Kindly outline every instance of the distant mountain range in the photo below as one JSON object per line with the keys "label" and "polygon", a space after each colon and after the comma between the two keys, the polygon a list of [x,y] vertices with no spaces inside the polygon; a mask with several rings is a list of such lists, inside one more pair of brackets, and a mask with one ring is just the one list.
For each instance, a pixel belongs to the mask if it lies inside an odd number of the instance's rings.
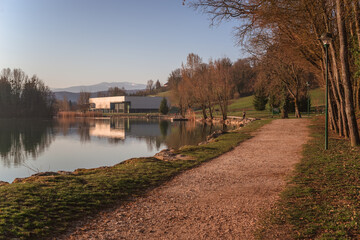
{"label": "distant mountain range", "polygon": [[113,82],[109,83],[107,82],[103,82],[98,84],[92,85],[74,86],[66,88],[56,88],[50,89],[54,92],[63,92],[78,93],[82,91],[84,91],[93,93],[97,92],[106,91],[111,87],[116,87],[123,88],[126,90],[142,90],[146,88],[146,84],[141,84],[126,82]]}
{"label": "distant mountain range", "polygon": [[[64,91],[60,91],[62,92],[54,92],[56,100],[63,100],[65,96],[68,101],[70,101],[69,100],[73,102],[77,102],[78,99],[80,95],[80,93],[76,93]],[[90,97],[98,97],[98,93],[105,94],[107,93],[107,91],[98,91],[100,92],[95,92],[91,93]],[[126,90],[124,91],[128,94],[133,94],[141,90]]]}
{"label": "distant mountain range", "polygon": [[81,86],[74,86],[66,88],[56,88],[50,89],[54,92],[56,99],[61,100],[65,97],[69,100],[73,102],[76,102],[79,96],[81,91],[91,92],[91,97],[97,97],[99,92],[100,93],[106,93],[110,87],[115,87],[124,88],[128,95],[129,94],[135,93],[138,91],[143,90],[147,87],[146,86],[145,84],[141,84],[126,82],[113,82],[109,83],[108,82],[104,82],[97,84],[93,85]]}

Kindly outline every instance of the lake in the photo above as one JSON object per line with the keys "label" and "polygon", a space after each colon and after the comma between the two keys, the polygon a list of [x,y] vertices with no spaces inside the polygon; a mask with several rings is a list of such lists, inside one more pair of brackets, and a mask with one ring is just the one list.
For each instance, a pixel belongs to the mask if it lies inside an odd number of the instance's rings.
{"label": "lake", "polygon": [[223,127],[193,122],[171,122],[167,120],[151,119],[112,118],[114,119],[68,119],[46,120],[0,120],[0,181],[12,182],[16,178],[28,177],[38,172],[55,171],[73,171],[78,168],[94,168],[104,166],[111,166],[131,158],[152,156],[164,148],[178,148],[185,145],[194,145],[205,140],[207,135]]}

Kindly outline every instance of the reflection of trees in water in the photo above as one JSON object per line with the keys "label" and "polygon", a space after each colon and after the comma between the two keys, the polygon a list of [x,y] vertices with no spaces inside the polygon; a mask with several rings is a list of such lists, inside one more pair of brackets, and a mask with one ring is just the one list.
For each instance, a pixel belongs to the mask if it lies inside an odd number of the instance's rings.
{"label": "reflection of trees in water", "polygon": [[166,144],[168,148],[173,148],[177,149],[185,145],[195,145],[202,141],[204,141],[208,135],[209,135],[214,131],[223,127],[220,125],[205,124],[193,122],[177,122],[171,123],[168,121],[160,121],[159,123],[160,131],[161,135],[155,137],[146,136],[148,137],[142,137],[145,139],[149,151],[153,151],[153,149],[159,150],[162,144]]}
{"label": "reflection of trees in water", "polygon": [[[90,129],[93,125],[94,124],[94,120],[93,119],[79,118],[61,118],[57,120],[57,128],[59,132],[66,136],[72,133],[77,133],[80,137],[80,141],[83,142],[87,142],[91,140],[90,133]],[[75,131],[77,132],[72,132],[73,129],[77,130]]]}
{"label": "reflection of trees in water", "polygon": [[195,145],[202,141],[204,141],[209,134],[216,130],[221,128],[220,126],[210,125],[203,123],[204,124],[193,122],[178,122],[172,124],[171,133],[167,136],[166,141],[168,148],[174,148],[176,149],[182,146],[187,145]]}
{"label": "reflection of trees in water", "polygon": [[63,136],[67,136],[72,133],[71,132],[72,129],[76,129],[79,123],[79,119],[75,118],[58,118],[56,122],[57,124],[57,128],[58,132],[60,132]]}
{"label": "reflection of trees in water", "polygon": [[[116,131],[123,131],[128,136],[146,142],[149,151],[158,150],[164,144],[169,148],[178,148],[184,145],[193,145],[204,140],[213,131],[217,129],[221,129],[221,125],[213,127],[209,125],[192,122],[179,122],[171,123],[168,121],[161,121],[157,119],[146,120],[142,119],[117,119],[105,120],[83,119],[59,119],[56,121],[43,121],[39,120],[35,121],[25,120],[0,120],[0,160],[7,166],[13,165],[18,166],[24,163],[27,158],[32,157],[35,159],[47,149],[55,138],[55,135],[59,134],[64,136],[71,135],[80,136],[80,141],[86,142],[91,140],[90,129],[95,127],[95,123],[103,124]],[[123,144],[125,139],[114,137],[107,137],[108,142],[112,144]]]}
{"label": "reflection of trees in water", "polygon": [[87,121],[83,121],[79,123],[78,129],[78,133],[80,137],[80,140],[82,143],[87,142],[91,140],[90,133],[90,123]]}
{"label": "reflection of trees in water", "polygon": [[44,152],[46,148],[50,146],[55,137],[51,121],[43,121],[39,120],[35,121],[27,120],[0,120],[0,153],[1,159],[6,166],[12,165],[17,166],[21,165],[25,159],[31,156],[35,159],[39,155]]}
{"label": "reflection of trees in water", "polygon": [[153,151],[155,148],[158,152],[159,148],[160,150],[161,144],[165,143],[164,138],[161,136],[157,136],[159,137],[148,137],[144,138],[147,145],[148,152],[149,151]]}
{"label": "reflection of trees in water", "polygon": [[111,144],[117,144],[124,143],[125,139],[117,138],[108,138],[108,142]]}
{"label": "reflection of trees in water", "polygon": [[161,133],[162,136],[165,137],[167,136],[168,132],[169,125],[169,121],[163,121],[165,120],[161,121],[160,121],[159,125]]}

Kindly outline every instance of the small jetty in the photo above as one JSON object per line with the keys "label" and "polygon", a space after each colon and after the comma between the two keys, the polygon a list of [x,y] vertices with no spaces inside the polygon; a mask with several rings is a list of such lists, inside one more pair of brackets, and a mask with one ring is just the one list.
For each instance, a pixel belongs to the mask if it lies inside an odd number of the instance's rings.
{"label": "small jetty", "polygon": [[186,118],[171,118],[171,122],[178,121],[187,121],[190,119]]}

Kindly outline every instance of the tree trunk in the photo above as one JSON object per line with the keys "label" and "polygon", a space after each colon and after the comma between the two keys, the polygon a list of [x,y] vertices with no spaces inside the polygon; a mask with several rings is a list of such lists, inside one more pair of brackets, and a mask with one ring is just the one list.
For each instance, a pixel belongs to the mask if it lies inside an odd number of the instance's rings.
{"label": "tree trunk", "polygon": [[[339,108],[339,119],[341,120],[341,124],[339,127],[339,132],[340,136],[350,137],[349,136],[349,129],[347,119],[346,117],[344,96],[342,88],[340,82],[340,75],[337,64],[336,57],[336,52],[334,46],[334,41],[333,41],[329,48],[330,50],[330,55],[332,70],[332,75],[331,75],[335,81],[334,86],[336,90],[337,94],[338,95],[336,95],[340,105]],[[331,76],[329,79],[332,80]]]}
{"label": "tree trunk", "polygon": [[356,33],[358,41],[358,46],[360,50],[360,16],[359,12],[360,14],[359,8],[358,1],[354,1],[354,0],[352,1],[352,5],[355,17],[355,25]]}
{"label": "tree trunk", "polygon": [[352,87],[350,77],[348,58],[347,38],[344,18],[343,7],[341,0],[336,0],[336,13],[338,29],[339,34],[340,50],[341,71],[342,77],[342,82],[344,87],[345,103],[345,109],[348,121],[351,146],[355,146],[360,144],[360,138],[354,110],[353,99]]}
{"label": "tree trunk", "polygon": [[227,118],[227,116],[226,105],[223,109],[222,114],[223,120],[226,120]]}
{"label": "tree trunk", "polygon": [[222,99],[221,98],[219,95],[218,100],[218,104],[219,104],[222,115],[223,120],[226,120],[227,118],[227,101]]}
{"label": "tree trunk", "polygon": [[283,119],[288,118],[288,105],[287,96],[286,91],[287,93],[286,87],[283,88],[282,97],[283,97],[281,107],[281,116]]}
{"label": "tree trunk", "polygon": [[297,118],[301,118],[301,114],[299,110],[299,104],[297,96],[294,100],[295,110],[295,117]]}
{"label": "tree trunk", "polygon": [[[333,116],[337,126],[335,127],[336,131],[340,136],[344,136],[344,133],[342,125],[342,118],[341,111],[340,102],[337,95],[335,88],[334,80],[333,79],[332,74],[329,74],[329,78],[331,86],[330,85],[331,91],[329,91],[330,101],[330,103],[332,103],[335,105],[331,108],[333,108]],[[336,110],[336,111],[334,110],[335,108]]]}
{"label": "tree trunk", "polygon": [[202,109],[203,119],[206,120],[207,118],[206,110],[206,106],[204,105],[205,104],[201,105]]}
{"label": "tree trunk", "polygon": [[213,119],[213,109],[211,105],[211,103],[212,102],[208,101],[208,107],[209,111],[210,119]]}
{"label": "tree trunk", "polygon": [[359,110],[359,101],[358,97],[359,97],[358,93],[359,85],[359,81],[356,79],[354,79],[353,89],[354,91],[353,96],[354,104],[354,108],[357,110]]}
{"label": "tree trunk", "polygon": [[357,84],[358,84],[357,87],[355,94],[356,95],[357,103],[357,110],[360,111],[360,79],[358,79]]}
{"label": "tree trunk", "polygon": [[281,112],[281,116],[283,119],[288,118],[288,112],[286,108],[287,107],[282,107]]}
{"label": "tree trunk", "polygon": [[333,104],[334,100],[333,102],[333,96],[329,90],[329,113],[331,125],[331,129],[335,131],[337,133],[339,133],[339,130],[336,119],[335,108]]}
{"label": "tree trunk", "polygon": [[[354,14],[355,29],[356,33],[358,46],[358,50],[360,50],[360,12],[359,5],[358,1],[352,1],[352,6]],[[355,109],[360,110],[360,79],[358,78],[356,79],[354,79],[354,105]]]}

